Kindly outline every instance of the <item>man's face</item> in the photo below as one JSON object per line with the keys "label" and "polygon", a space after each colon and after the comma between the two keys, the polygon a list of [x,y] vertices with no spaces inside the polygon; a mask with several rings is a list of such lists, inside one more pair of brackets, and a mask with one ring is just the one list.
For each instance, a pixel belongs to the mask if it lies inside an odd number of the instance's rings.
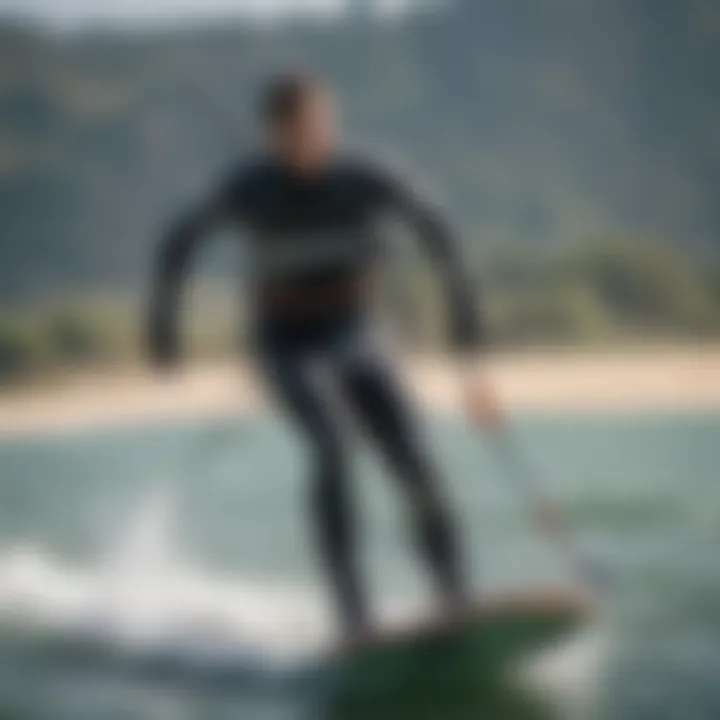
{"label": "man's face", "polygon": [[302,101],[294,116],[278,123],[270,130],[270,143],[284,160],[301,170],[311,170],[323,164],[332,152],[338,137],[338,125],[337,112],[334,102],[327,92],[318,89],[310,92]]}

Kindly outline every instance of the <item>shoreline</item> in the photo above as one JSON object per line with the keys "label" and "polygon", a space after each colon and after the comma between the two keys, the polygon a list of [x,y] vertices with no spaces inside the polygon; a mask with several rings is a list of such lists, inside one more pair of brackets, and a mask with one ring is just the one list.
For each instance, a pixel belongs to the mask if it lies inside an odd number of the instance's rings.
{"label": "shoreline", "polygon": [[[702,347],[651,348],[598,351],[533,351],[502,354],[488,358],[487,373],[511,412],[596,414],[603,413],[720,411],[720,346]],[[249,363],[228,361],[221,364],[191,366],[180,374],[160,379],[147,372],[132,371],[110,374],[73,374],[56,386],[19,389],[0,393],[0,440],[52,433],[182,419],[241,415],[256,412],[264,405],[262,384]],[[424,357],[405,358],[399,364],[417,401],[431,411],[452,412],[462,409],[453,362],[445,357]]]}

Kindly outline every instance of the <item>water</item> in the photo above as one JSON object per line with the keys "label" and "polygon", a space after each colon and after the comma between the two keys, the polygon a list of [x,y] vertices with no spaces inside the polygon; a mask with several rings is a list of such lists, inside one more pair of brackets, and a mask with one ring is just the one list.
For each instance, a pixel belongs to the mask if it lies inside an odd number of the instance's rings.
{"label": "water", "polygon": [[[287,681],[299,660],[323,648],[332,636],[321,578],[313,562],[300,449],[279,421],[263,418],[180,424],[40,438],[0,445],[0,717],[70,719],[143,718],[298,718],[318,715]],[[624,720],[645,718],[709,720],[720,717],[720,421],[719,415],[665,415],[520,418],[516,429],[532,465],[571,518],[583,547],[612,569],[614,583],[605,597],[601,621],[589,634],[532,669],[532,679],[566,715]],[[514,488],[470,429],[445,417],[432,421],[428,436],[448,477],[449,490],[465,529],[470,558],[479,586],[490,589],[573,584],[572,573],[555,547],[537,538]],[[429,592],[410,547],[401,495],[370,456],[358,451],[356,493],[362,512],[366,571],[380,615],[403,614],[420,610]],[[493,717],[480,697],[456,717]],[[440,708],[431,717],[451,717]]]}

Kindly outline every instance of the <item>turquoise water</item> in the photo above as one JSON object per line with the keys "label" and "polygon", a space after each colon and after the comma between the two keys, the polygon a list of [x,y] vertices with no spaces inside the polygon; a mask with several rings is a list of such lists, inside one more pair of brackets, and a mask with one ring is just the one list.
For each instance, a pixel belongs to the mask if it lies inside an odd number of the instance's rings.
{"label": "turquoise water", "polygon": [[[293,718],[314,715],[298,697],[276,688],[232,680],[223,684],[196,682],[198,659],[247,637],[255,657],[289,658],[296,649],[323,636],[322,578],[314,564],[307,518],[302,454],[288,430],[274,418],[175,424],[31,439],[0,444],[0,612],[3,642],[0,648],[0,716],[30,718]],[[532,466],[572,520],[582,547],[603,559],[615,581],[605,598],[601,633],[608,648],[594,668],[566,679],[573,694],[593,686],[593,698],[585,701],[593,717],[634,720],[644,718],[710,720],[720,715],[720,415],[649,415],[519,418],[515,428]],[[466,536],[468,553],[478,587],[487,590],[574,583],[559,552],[531,531],[523,504],[476,434],[456,421],[437,417],[427,428]],[[355,490],[362,512],[366,571],[380,613],[419,603],[429,592],[412,551],[401,495],[372,458],[358,448]],[[88,662],[75,639],[90,637],[107,647]],[[176,678],[157,660],[170,658],[183,657],[182,673]],[[457,717],[487,717],[480,697]],[[440,707],[429,716],[448,717]]]}

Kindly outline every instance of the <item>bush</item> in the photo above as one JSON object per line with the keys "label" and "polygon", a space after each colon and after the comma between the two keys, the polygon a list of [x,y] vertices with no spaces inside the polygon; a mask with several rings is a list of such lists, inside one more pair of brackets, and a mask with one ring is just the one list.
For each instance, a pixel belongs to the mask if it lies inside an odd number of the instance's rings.
{"label": "bush", "polygon": [[51,346],[55,359],[64,364],[83,364],[90,363],[107,358],[112,352],[107,338],[100,327],[86,318],[70,315],[61,315],[50,320],[47,327],[48,341]]}
{"label": "bush", "polygon": [[36,326],[27,321],[6,321],[0,324],[0,385],[7,385],[27,380],[47,367],[48,359],[47,346],[41,333]]}
{"label": "bush", "polygon": [[598,296],[619,327],[642,332],[659,332],[672,335],[689,336],[706,335],[715,328],[718,306],[708,283],[701,273],[684,258],[662,247],[630,238],[621,242],[615,239],[604,240],[585,248],[577,254],[568,267],[569,274],[591,287]]}
{"label": "bush", "polygon": [[613,333],[613,323],[599,299],[591,289],[578,284],[570,284],[564,287],[554,287],[542,289],[534,288],[524,293],[508,293],[504,297],[497,297],[492,304],[492,324],[496,341],[504,345],[553,344],[596,344],[607,340]]}

